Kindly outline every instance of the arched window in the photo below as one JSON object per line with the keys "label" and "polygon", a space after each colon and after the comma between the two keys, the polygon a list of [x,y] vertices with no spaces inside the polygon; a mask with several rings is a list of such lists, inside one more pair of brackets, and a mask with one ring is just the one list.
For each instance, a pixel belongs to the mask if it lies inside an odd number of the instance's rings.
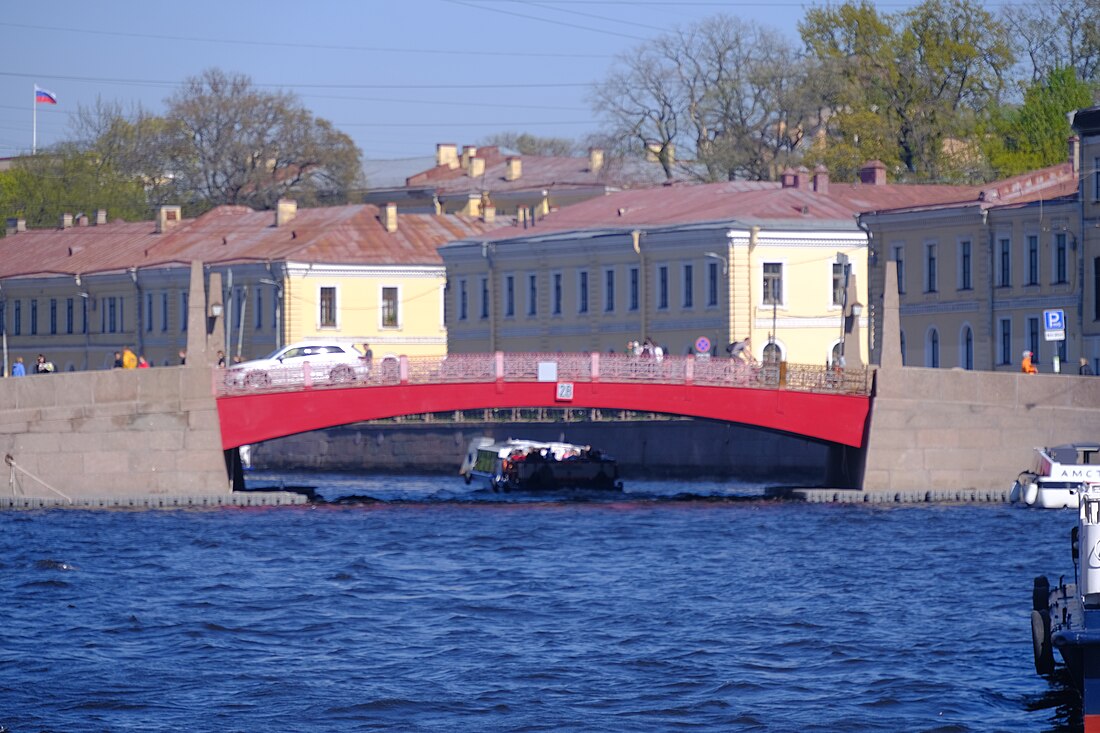
{"label": "arched window", "polygon": [[939,340],[938,331],[934,328],[930,328],[926,337],[925,352],[925,367],[938,368],[940,364],[939,351]]}
{"label": "arched window", "polygon": [[841,353],[841,343],[837,342],[832,348],[828,362],[830,366],[839,366],[839,364]]}
{"label": "arched window", "polygon": [[782,351],[777,343],[772,342],[765,345],[762,356],[764,364],[775,364],[782,361]]}
{"label": "arched window", "polygon": [[959,366],[967,370],[974,370],[974,345],[973,332],[969,325],[964,325],[961,332],[960,339],[960,353]]}

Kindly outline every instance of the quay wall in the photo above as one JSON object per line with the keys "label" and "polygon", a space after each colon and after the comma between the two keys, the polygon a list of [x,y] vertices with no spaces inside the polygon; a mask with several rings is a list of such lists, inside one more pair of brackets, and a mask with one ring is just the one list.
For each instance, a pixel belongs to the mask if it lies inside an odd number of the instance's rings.
{"label": "quay wall", "polygon": [[22,497],[67,497],[175,495],[198,496],[229,495],[229,487],[210,369],[164,366],[153,369],[58,373],[4,379],[0,395],[0,455],[6,456],[12,488],[2,493]]}
{"label": "quay wall", "polygon": [[878,368],[873,405],[867,437],[862,487],[865,491],[932,491],[965,489],[992,490],[1009,488],[1019,473],[1031,466],[1035,447],[1100,440],[1100,378],[1060,374],[1024,374],[907,367]]}
{"label": "quay wall", "polygon": [[811,440],[740,425],[702,420],[660,420],[652,421],[584,422],[555,423],[537,422],[401,423],[397,424],[361,423],[273,440],[252,446],[253,467],[264,469],[363,470],[456,473],[470,441],[483,435],[503,440],[510,437],[549,441],[563,439],[572,443],[592,445],[616,457],[623,478],[669,477],[736,478],[770,483],[799,481],[804,485],[821,485],[826,479],[830,454],[827,445]]}

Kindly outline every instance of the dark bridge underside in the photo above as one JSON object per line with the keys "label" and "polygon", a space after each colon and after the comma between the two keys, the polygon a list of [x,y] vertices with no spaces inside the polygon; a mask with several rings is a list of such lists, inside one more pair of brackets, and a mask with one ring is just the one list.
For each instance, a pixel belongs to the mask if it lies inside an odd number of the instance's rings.
{"label": "dark bridge underside", "polygon": [[422,413],[489,408],[534,407],[568,407],[637,410],[711,419],[768,428],[853,447],[862,447],[871,401],[865,396],[741,388],[655,384],[576,382],[572,401],[557,400],[555,382],[480,382],[315,389],[218,397],[223,449],[350,423]]}

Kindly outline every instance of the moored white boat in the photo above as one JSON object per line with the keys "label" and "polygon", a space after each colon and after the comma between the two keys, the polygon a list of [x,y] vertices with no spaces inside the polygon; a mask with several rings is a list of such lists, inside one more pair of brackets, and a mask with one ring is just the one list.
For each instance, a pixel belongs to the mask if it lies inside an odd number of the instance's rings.
{"label": "moored white boat", "polygon": [[536,491],[577,488],[582,489],[621,490],[623,484],[619,481],[617,463],[614,458],[590,447],[561,442],[544,442],[512,439],[498,442],[484,436],[472,441],[468,448],[460,473],[468,484],[476,480],[495,491],[525,490]]}
{"label": "moored white boat", "polygon": [[1100,485],[1100,443],[1074,443],[1036,449],[1035,461],[1033,467],[1020,473],[1010,492],[1010,501],[1039,508],[1078,508],[1081,492],[1090,485]]}

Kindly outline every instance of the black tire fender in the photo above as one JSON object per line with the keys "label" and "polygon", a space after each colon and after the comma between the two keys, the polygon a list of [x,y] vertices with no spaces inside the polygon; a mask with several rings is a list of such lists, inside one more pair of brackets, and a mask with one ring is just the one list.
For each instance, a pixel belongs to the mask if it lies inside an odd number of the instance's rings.
{"label": "black tire fender", "polygon": [[1055,664],[1051,640],[1051,629],[1049,613],[1045,611],[1033,610],[1031,618],[1032,637],[1035,669],[1038,674],[1045,676],[1053,673]]}

